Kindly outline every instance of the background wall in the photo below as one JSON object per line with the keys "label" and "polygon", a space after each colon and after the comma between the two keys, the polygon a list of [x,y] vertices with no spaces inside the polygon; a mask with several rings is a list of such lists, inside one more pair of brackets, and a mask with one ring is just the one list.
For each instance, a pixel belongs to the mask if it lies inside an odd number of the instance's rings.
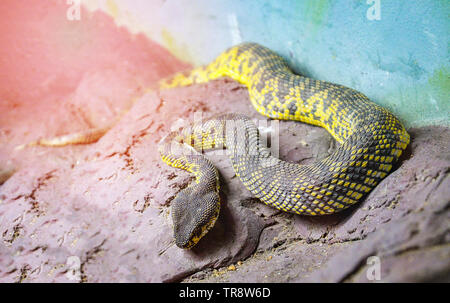
{"label": "background wall", "polygon": [[388,108],[401,118],[409,127],[433,124],[450,124],[449,75],[449,22],[450,5],[448,1],[426,0],[341,0],[287,1],[265,0],[261,1],[175,0],[131,0],[91,0],[82,2],[89,10],[101,9],[112,15],[118,24],[125,25],[133,32],[142,32],[167,48],[179,58],[195,65],[206,64],[226,48],[242,41],[252,41],[261,43],[287,58],[295,71],[315,78],[338,83],[354,88],[364,93],[376,102]]}

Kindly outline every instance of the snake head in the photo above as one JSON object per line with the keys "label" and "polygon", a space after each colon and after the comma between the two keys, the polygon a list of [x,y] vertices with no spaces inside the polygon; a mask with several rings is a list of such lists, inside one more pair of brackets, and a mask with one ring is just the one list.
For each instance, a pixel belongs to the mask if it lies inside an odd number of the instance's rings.
{"label": "snake head", "polygon": [[218,193],[214,191],[210,191],[205,193],[201,193],[197,192],[190,187],[180,191],[172,203],[172,216],[174,227],[174,236],[176,245],[181,248],[189,249],[196,245],[201,238],[213,227],[219,214],[220,206],[220,198]]}

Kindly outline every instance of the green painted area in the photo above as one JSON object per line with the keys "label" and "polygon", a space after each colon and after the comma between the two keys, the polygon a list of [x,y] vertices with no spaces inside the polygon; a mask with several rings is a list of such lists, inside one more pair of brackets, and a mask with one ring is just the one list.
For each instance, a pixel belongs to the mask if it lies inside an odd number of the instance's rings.
{"label": "green painted area", "polygon": [[331,5],[332,1],[328,0],[320,0],[316,1],[308,1],[304,10],[299,10],[302,14],[302,15],[310,20],[310,31],[316,31],[321,26],[327,22],[327,18],[329,9]]}
{"label": "green painted area", "polygon": [[[444,67],[442,68],[437,70],[433,73],[432,77],[429,78],[429,84],[441,93],[442,95],[447,94],[450,92],[450,71],[448,67]],[[447,105],[448,107],[448,102]]]}
{"label": "green painted area", "polygon": [[[447,66],[437,70],[428,78],[428,82],[418,85],[411,86],[407,85],[399,86],[397,91],[395,91],[391,94],[386,96],[385,102],[387,107],[405,120],[409,126],[430,125],[450,125],[449,121],[450,109],[449,95],[450,87],[450,74]],[[411,121],[419,121],[419,123],[411,123]]]}

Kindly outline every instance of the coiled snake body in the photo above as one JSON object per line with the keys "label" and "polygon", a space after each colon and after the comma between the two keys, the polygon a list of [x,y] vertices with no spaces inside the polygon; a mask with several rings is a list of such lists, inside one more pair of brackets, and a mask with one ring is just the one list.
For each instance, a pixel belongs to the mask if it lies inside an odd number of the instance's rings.
{"label": "coiled snake body", "polygon": [[[199,152],[222,146],[226,148],[237,176],[254,195],[266,204],[284,211],[304,215],[320,215],[331,214],[347,208],[363,199],[389,172],[409,143],[409,136],[404,127],[389,111],[373,103],[363,94],[350,88],[294,74],[282,58],[267,48],[254,43],[245,43],[228,49],[207,66],[197,68],[188,73],[181,73],[161,83],[162,88],[182,86],[205,82],[227,76],[247,86],[251,103],[260,114],[273,119],[294,120],[324,127],[340,144],[331,155],[310,165],[302,165],[286,162],[273,157],[267,147],[261,143],[257,128],[249,118],[240,114],[223,114],[171,133],[160,143],[159,150],[163,161],[172,166],[184,169],[194,174],[197,178],[190,185],[179,193],[172,203],[172,212],[176,244],[185,249],[195,245],[214,224],[220,210],[219,181],[217,169]],[[186,144],[191,146],[198,152],[183,152]]]}

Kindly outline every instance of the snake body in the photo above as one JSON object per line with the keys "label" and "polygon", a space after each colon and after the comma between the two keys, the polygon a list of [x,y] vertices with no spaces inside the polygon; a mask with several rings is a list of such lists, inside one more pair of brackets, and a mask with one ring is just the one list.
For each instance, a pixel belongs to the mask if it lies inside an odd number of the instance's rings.
{"label": "snake body", "polygon": [[[309,165],[302,165],[286,162],[273,157],[267,147],[261,143],[257,128],[250,118],[240,114],[222,114],[170,134],[160,143],[159,150],[163,161],[172,166],[187,170],[195,175],[196,179],[173,200],[173,219],[176,244],[180,247],[189,248],[195,245],[214,224],[220,210],[219,181],[217,169],[200,152],[219,147],[226,147],[236,174],[248,190],[266,204],[284,211],[304,215],[323,215],[338,212],[362,200],[389,172],[409,143],[409,135],[399,120],[387,110],[370,101],[365,95],[351,88],[294,74],[284,59],[269,49],[254,43],[244,43],[228,49],[207,66],[197,68],[187,73],[180,73],[161,83],[161,87],[165,88],[190,85],[224,77],[230,77],[247,86],[252,105],[262,115],[275,119],[300,121],[325,128],[340,144],[334,152],[326,158]],[[184,150],[186,145],[192,146],[196,152],[174,152]]]}

